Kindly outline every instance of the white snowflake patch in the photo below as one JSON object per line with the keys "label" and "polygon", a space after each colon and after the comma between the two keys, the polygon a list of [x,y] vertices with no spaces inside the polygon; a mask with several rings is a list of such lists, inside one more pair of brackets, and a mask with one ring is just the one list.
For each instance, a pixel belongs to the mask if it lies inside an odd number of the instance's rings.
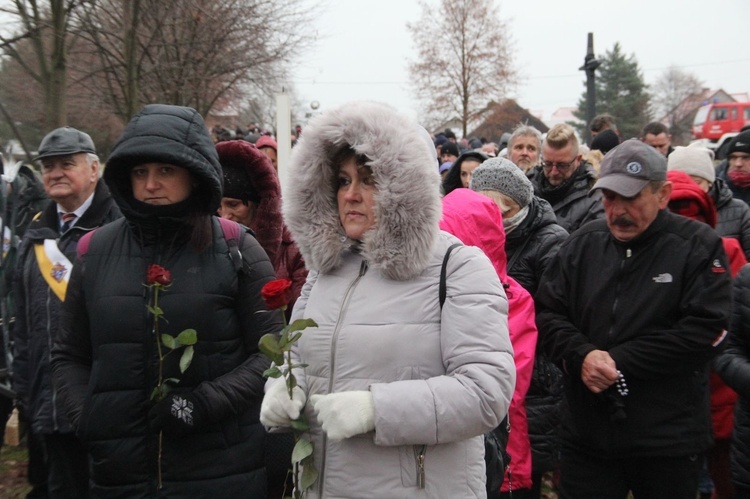
{"label": "white snowflake patch", "polygon": [[172,399],[171,414],[175,417],[179,419],[189,426],[193,426],[193,413],[194,407],[192,402],[176,394]]}

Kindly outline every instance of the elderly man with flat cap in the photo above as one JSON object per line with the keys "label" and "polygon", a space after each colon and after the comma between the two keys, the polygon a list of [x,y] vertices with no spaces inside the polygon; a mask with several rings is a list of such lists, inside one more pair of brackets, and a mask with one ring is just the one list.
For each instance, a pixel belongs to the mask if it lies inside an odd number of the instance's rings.
{"label": "elderly man with flat cap", "polygon": [[726,256],[719,236],[707,225],[671,213],[666,209],[672,186],[666,179],[666,158],[651,147],[633,138],[612,149],[603,159],[599,178],[591,191],[601,191],[606,218],[587,225],[568,238],[545,273],[536,296],[538,329],[544,350],[564,371],[567,410],[563,416],[561,466],[561,498],[625,498],[631,490],[635,498],[646,497],[695,498],[702,455],[712,442],[708,395],[709,361],[720,351],[728,322],[730,302],[730,280]]}
{"label": "elderly man with flat cap", "polygon": [[50,132],[41,142],[36,160],[40,163],[44,188],[51,201],[29,225],[20,246],[14,284],[15,294],[18,298],[16,319],[13,329],[14,347],[13,382],[19,401],[27,412],[34,434],[41,438],[47,470],[48,497],[84,498],[88,496],[88,460],[85,447],[76,437],[59,403],[55,388],[50,380],[49,348],[58,327],[60,309],[65,296],[68,281],[76,256],[76,243],[86,233],[119,217],[120,213],[105,184],[99,181],[100,165],[92,139],[88,134],[70,127],[63,127]]}

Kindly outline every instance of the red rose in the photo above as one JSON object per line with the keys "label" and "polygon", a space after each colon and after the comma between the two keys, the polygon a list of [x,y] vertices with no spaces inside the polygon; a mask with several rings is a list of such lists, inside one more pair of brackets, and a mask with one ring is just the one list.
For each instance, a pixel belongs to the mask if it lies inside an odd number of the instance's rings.
{"label": "red rose", "polygon": [[286,306],[292,299],[291,281],[287,279],[278,279],[269,282],[262,287],[261,295],[269,310],[279,309]]}
{"label": "red rose", "polygon": [[155,264],[149,266],[147,273],[147,285],[153,285],[158,284],[164,286],[171,284],[171,273],[164,268]]}

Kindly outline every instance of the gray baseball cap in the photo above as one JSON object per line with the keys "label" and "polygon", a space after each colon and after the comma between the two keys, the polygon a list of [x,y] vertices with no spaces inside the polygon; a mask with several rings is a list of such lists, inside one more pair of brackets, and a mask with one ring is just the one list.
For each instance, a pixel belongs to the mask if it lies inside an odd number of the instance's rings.
{"label": "gray baseball cap", "polygon": [[589,194],[593,193],[595,189],[607,189],[625,197],[635,197],[650,181],[663,181],[667,179],[667,159],[652,147],[637,139],[629,139],[609,151],[602,160],[597,181],[592,188]]}
{"label": "gray baseball cap", "polygon": [[79,153],[89,153],[96,154],[95,147],[93,141],[89,135],[74,128],[70,127],[62,127],[54,130],[45,136],[40,145],[38,151],[38,156],[34,159],[39,160],[47,157],[69,155]]}

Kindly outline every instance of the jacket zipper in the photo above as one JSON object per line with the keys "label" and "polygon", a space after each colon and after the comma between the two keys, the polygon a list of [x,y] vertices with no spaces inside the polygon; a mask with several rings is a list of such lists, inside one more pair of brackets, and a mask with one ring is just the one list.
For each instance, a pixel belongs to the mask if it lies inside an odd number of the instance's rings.
{"label": "jacket zipper", "polygon": [[615,293],[615,299],[613,303],[612,312],[613,322],[612,320],[612,325],[609,330],[609,337],[611,338],[614,334],[614,320],[616,316],[619,303],[620,290],[621,278],[624,268],[626,262],[632,255],[632,250],[628,247],[625,252],[625,258],[621,260],[618,278]]}
{"label": "jacket zipper", "polygon": [[417,483],[417,487],[420,489],[424,489],[426,485],[425,468],[425,459],[426,445],[416,446],[414,446],[414,451],[416,459]]}
{"label": "jacket zipper", "polygon": [[[346,292],[340,308],[339,316],[331,339],[330,356],[329,380],[327,393],[331,393],[333,388],[336,360],[335,353],[337,340],[348,303],[352,293],[355,288],[368,269],[368,264],[366,260],[362,260],[358,274],[349,286]],[[318,478],[319,484],[319,496],[323,498],[323,477],[325,470],[325,466],[327,451],[327,435],[323,433],[322,461],[320,467],[320,473]]]}
{"label": "jacket zipper", "polygon": [[[51,319],[51,289],[47,286],[46,312],[47,318],[47,327],[48,359],[50,369],[52,365],[52,358],[51,354],[52,346]],[[51,384],[51,402],[53,431],[56,432],[60,431],[57,412],[57,391],[53,382]],[[57,312],[59,312],[63,305],[61,304]]]}
{"label": "jacket zipper", "polygon": [[[51,373],[52,359],[52,348],[53,342],[51,328],[51,310],[52,290],[45,284],[47,291],[46,306],[47,326],[46,328],[48,348],[48,365]],[[59,432],[60,428],[57,403],[58,393],[54,383],[51,383],[51,402],[52,416],[53,432]],[[59,320],[61,315],[63,303],[62,301],[58,307],[58,330],[59,328]],[[58,247],[62,237],[58,237],[55,242]]]}

